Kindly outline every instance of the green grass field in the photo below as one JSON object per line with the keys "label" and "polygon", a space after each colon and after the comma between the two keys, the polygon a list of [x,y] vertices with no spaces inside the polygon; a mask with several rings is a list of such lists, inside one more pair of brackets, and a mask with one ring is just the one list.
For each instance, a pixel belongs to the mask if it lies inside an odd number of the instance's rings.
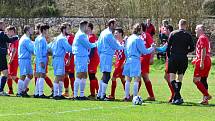
{"label": "green grass field", "polygon": [[[202,97],[202,96],[195,86],[192,81],[193,71],[193,66],[190,64],[188,69],[183,82],[182,91],[182,95],[184,99],[185,103],[183,105],[179,106],[172,105],[167,103],[170,93],[167,84],[163,79],[164,69],[164,62],[156,60],[154,65],[151,68],[151,73],[150,77],[152,81],[155,95],[157,101],[153,102],[146,102],[141,106],[135,106],[130,102],[123,102],[119,101],[113,102],[87,101],[82,101],[62,100],[58,101],[51,99],[18,98],[13,96],[9,97],[0,97],[0,121],[26,121],[30,120],[35,121],[80,121],[120,121],[215,121],[215,116],[213,111],[215,111],[215,101],[213,98],[210,102],[211,105],[205,106],[198,104]],[[215,74],[214,63],[208,80],[209,84],[209,91],[212,96],[215,97],[215,82],[214,77]],[[118,84],[116,95],[116,99],[123,99],[124,94],[120,80]],[[145,99],[147,97],[147,93],[144,85],[142,85],[141,90],[139,94]],[[29,94],[33,95],[34,85],[33,80],[30,86],[30,90]],[[48,74],[53,80],[53,72],[51,66]],[[89,95],[89,80],[86,89],[86,95]],[[50,94],[50,90],[47,86],[45,91],[48,96]],[[100,78],[101,72],[96,75]],[[110,89],[111,81],[109,84],[108,93]],[[17,85],[16,84],[14,88],[16,89]],[[5,90],[8,88],[6,86]]]}

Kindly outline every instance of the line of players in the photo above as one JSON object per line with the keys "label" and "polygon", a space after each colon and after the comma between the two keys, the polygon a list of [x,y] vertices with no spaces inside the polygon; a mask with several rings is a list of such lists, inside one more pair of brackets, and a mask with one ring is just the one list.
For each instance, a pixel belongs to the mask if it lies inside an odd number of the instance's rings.
{"label": "line of players", "polygon": [[[18,40],[10,44],[9,51],[10,58],[8,67],[9,67],[8,85],[9,89],[9,94],[13,94],[12,83],[13,79],[18,85],[17,97],[29,97],[28,93],[28,84],[33,77],[33,73],[31,65],[31,57],[33,53],[35,56],[35,86],[34,98],[49,98],[50,96],[44,96],[44,81],[48,84],[52,91],[51,95],[54,99],[65,99],[65,97],[69,97],[69,82],[72,90],[72,97],[77,100],[85,100],[89,98],[96,98],[100,100],[115,100],[116,79],[120,77],[125,93],[124,101],[130,101],[132,97],[137,95],[141,85],[140,74],[142,77],[149,95],[150,96],[146,99],[150,101],[155,101],[155,97],[153,91],[151,82],[149,78],[149,70],[150,66],[153,62],[153,53],[155,49],[155,45],[153,43],[153,37],[147,32],[147,25],[143,23],[134,25],[131,36],[127,38],[124,35],[122,28],[116,27],[116,19],[112,19],[108,21],[108,27],[99,36],[98,40],[95,34],[93,34],[93,24],[86,21],[82,21],[79,26],[79,30],[75,35],[70,33],[71,25],[67,23],[62,24],[60,28],[61,34],[55,38],[53,42],[47,45],[47,41],[49,26],[45,24],[40,24],[36,25],[37,33],[34,44],[31,41],[30,37],[33,33],[33,29],[29,26],[24,27],[24,34],[18,42]],[[46,76],[47,71],[48,59],[50,53],[52,57],[55,78],[54,85],[48,76]],[[116,59],[114,72],[112,78],[111,94],[106,98],[106,90],[108,82],[110,79],[110,74],[112,70],[112,59],[114,55]],[[175,100],[175,93],[179,93],[173,87],[166,72],[165,76],[172,93],[170,101]],[[90,82],[90,96],[86,97],[84,93],[88,71]],[[8,36],[15,36],[15,27],[10,26],[6,28]],[[98,64],[100,63],[100,71],[103,73],[102,78],[99,83],[96,76]],[[130,95],[130,84],[132,77],[135,77],[133,95]],[[208,104],[208,100],[212,97],[207,94],[206,96],[204,91],[204,96],[202,104]],[[170,26],[167,26],[168,35],[174,29]],[[17,72],[18,64],[20,67],[20,78],[17,77]],[[157,48],[158,51],[163,51],[163,47],[161,48]],[[63,85],[66,91],[63,94]],[[78,96],[79,87],[80,89],[80,95]],[[6,96],[6,93],[1,94]],[[201,88],[202,84],[199,84]],[[76,72],[76,78],[75,75],[75,70]],[[208,81],[205,80],[204,83]]]}

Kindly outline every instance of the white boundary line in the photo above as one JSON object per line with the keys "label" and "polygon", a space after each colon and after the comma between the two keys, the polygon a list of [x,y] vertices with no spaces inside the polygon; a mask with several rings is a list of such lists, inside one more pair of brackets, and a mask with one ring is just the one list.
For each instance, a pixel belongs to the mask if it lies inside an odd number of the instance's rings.
{"label": "white boundary line", "polygon": [[15,116],[24,116],[35,115],[46,114],[44,113],[51,114],[62,114],[76,112],[88,111],[97,110],[112,109],[124,109],[132,107],[136,107],[134,105],[130,105],[128,106],[116,106],[109,108],[100,107],[88,108],[83,108],[75,110],[71,110],[56,112],[30,112],[26,113],[12,114],[0,114],[0,117]]}

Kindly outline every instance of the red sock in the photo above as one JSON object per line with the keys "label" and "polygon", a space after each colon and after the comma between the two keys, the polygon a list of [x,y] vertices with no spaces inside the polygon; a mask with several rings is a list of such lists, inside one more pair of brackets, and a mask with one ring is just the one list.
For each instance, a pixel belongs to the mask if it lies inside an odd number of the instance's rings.
{"label": "red sock", "polygon": [[52,90],[53,86],[51,79],[47,76],[46,75],[45,81],[50,88],[51,88]]}
{"label": "red sock", "polygon": [[145,83],[146,88],[150,97],[154,97],[154,95],[151,82],[149,81],[144,81]]}
{"label": "red sock", "polygon": [[123,78],[121,78],[121,81],[123,85],[123,89],[125,90],[125,80],[124,82]]}
{"label": "red sock", "polygon": [[74,91],[74,84],[75,78],[68,78],[70,79],[70,83],[72,91]]}
{"label": "red sock", "polygon": [[138,90],[139,93],[142,83],[142,81],[139,81]]}
{"label": "red sock", "polygon": [[17,78],[14,80],[17,85],[18,83],[19,78]]}
{"label": "red sock", "polygon": [[204,86],[200,81],[196,81],[195,83],[197,87],[201,92],[204,96],[209,96],[209,94],[207,90]]}
{"label": "red sock", "polygon": [[35,77],[35,84],[36,86],[37,78],[37,77]]}
{"label": "red sock", "polygon": [[169,88],[171,92],[171,96],[173,99],[174,95],[174,90],[170,82],[168,81],[167,81]]}
{"label": "red sock", "polygon": [[90,80],[90,91],[91,95],[95,95],[95,86],[94,88],[95,84],[94,80]]}
{"label": "red sock", "polygon": [[12,79],[8,79],[7,82],[9,89],[12,89],[13,80]]}
{"label": "red sock", "polygon": [[112,80],[111,91],[111,96],[114,97],[115,97],[115,92],[117,83],[116,80]]}
{"label": "red sock", "polygon": [[66,77],[64,79],[64,87],[66,90],[69,86],[69,79],[70,78]]}

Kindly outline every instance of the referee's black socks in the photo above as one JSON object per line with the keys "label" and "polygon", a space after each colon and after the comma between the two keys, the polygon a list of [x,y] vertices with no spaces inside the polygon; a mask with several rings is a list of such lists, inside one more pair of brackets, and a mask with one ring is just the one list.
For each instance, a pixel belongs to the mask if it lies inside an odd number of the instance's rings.
{"label": "referee's black socks", "polygon": [[1,80],[0,91],[1,93],[4,89],[5,85],[7,81],[7,77],[6,76],[2,76]]}
{"label": "referee's black socks", "polygon": [[174,100],[179,99],[181,99],[180,91],[182,83],[180,82],[176,82],[176,80],[173,80],[171,83],[172,86],[174,90],[175,95],[174,96]]}

